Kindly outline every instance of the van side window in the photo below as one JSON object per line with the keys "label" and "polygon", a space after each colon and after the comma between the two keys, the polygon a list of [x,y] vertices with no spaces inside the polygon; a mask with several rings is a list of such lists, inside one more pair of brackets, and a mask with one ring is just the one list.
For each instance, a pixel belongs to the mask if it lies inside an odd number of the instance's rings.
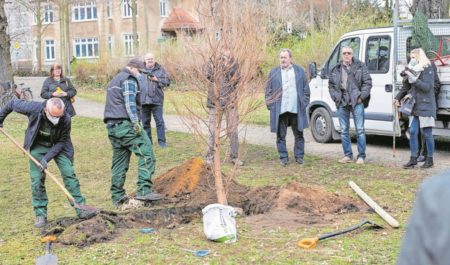
{"label": "van side window", "polygon": [[329,61],[328,62],[328,66],[327,68],[329,72],[332,68],[342,60],[341,49],[346,46],[351,47],[353,50],[353,55],[355,58],[359,58],[360,46],[360,38],[358,37],[353,37],[353,38],[342,40],[337,46],[330,57]]}
{"label": "van side window", "polygon": [[367,42],[366,60],[365,61],[367,66],[370,73],[386,73],[389,71],[390,57],[390,36],[377,36],[375,37],[370,37]]}

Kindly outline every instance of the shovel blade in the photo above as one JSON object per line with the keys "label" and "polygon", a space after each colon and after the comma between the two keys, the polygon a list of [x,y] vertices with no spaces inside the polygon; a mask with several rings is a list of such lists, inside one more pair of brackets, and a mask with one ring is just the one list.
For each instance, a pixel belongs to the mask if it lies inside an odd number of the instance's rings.
{"label": "shovel blade", "polygon": [[46,255],[39,257],[36,261],[36,265],[57,265],[58,261],[57,257],[54,255],[50,254],[46,254]]}

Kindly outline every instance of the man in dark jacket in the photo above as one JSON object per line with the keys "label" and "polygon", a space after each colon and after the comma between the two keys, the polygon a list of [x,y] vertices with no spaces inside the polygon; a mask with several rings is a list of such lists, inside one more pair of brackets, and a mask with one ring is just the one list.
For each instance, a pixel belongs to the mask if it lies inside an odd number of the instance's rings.
{"label": "man in dark jacket", "polygon": [[151,116],[153,115],[155,122],[157,131],[158,143],[161,148],[166,148],[167,144],[165,134],[165,125],[163,117],[164,88],[170,86],[170,80],[164,68],[156,62],[153,54],[147,53],[144,59],[145,67],[143,71],[143,74],[140,79],[142,85],[141,94],[141,102],[142,106],[141,113],[141,117],[144,129],[147,132],[148,136],[152,142],[151,129]]}
{"label": "man in dark jacket", "polygon": [[[230,162],[239,166],[243,166],[244,162],[239,159],[239,143],[238,132],[239,116],[237,100],[238,87],[240,80],[239,65],[233,57],[232,58],[231,51],[227,48],[222,48],[217,57],[212,57],[207,66],[207,78],[210,82],[210,86],[208,88],[207,106],[209,111],[209,130],[210,130],[208,146],[207,159],[206,157],[208,163],[212,162],[214,151],[214,141],[215,121],[218,108],[220,108],[220,114],[225,114],[226,122],[226,130],[230,143],[229,153],[230,155]],[[222,115],[218,118],[222,120]]]}
{"label": "man in dark jacket", "polygon": [[357,164],[364,164],[366,157],[366,140],[364,128],[364,108],[368,106],[368,102],[370,98],[370,93],[372,86],[372,80],[365,64],[352,56],[354,51],[349,47],[342,47],[342,61],[335,66],[331,71],[329,81],[329,92],[332,99],[336,104],[341,132],[341,140],[344,153],[344,157],[338,161],[341,163],[348,163],[353,162],[353,154],[351,145],[351,141],[349,133],[350,123],[350,113],[352,114],[357,134],[357,147],[358,151]]}
{"label": "man in dark jacket", "polygon": [[152,145],[147,135],[143,130],[138,115],[138,108],[140,105],[138,79],[141,77],[139,71],[144,69],[144,65],[142,61],[138,59],[133,59],[108,83],[107,95],[104,116],[104,121],[107,126],[109,139],[112,145],[113,150],[112,167],[112,180],[111,189],[112,201],[115,206],[120,207],[130,199],[126,196],[124,186],[127,173],[132,152],[138,157],[138,177],[136,195],[136,200],[147,201],[158,200],[163,197],[159,194],[152,191],[152,178],[155,168],[155,157],[153,152]]}
{"label": "man in dark jacket", "polygon": [[304,143],[303,130],[308,127],[308,120],[306,112],[306,108],[310,100],[310,88],[304,70],[298,65],[292,63],[292,52],[288,49],[281,49],[279,56],[280,66],[273,68],[269,74],[265,92],[265,99],[267,107],[270,111],[270,122],[271,132],[277,133],[277,148],[279,155],[281,165],[284,166],[288,164],[289,160],[286,145],[287,126],[291,126],[295,138],[294,151],[296,161],[299,165],[304,163]]}
{"label": "man in dark jacket", "polygon": [[[25,137],[24,148],[30,151],[33,157],[40,161],[40,166],[35,165],[30,159],[31,190],[33,199],[32,202],[35,214],[35,227],[42,227],[46,224],[47,214],[47,207],[48,201],[45,186],[45,176],[44,171],[51,160],[54,159],[61,173],[65,186],[77,203],[81,205],[85,204],[85,200],[80,191],[80,185],[73,168],[74,149],[70,138],[71,124],[71,119],[69,114],[65,112],[65,107],[63,101],[58,98],[51,98],[43,103],[33,102],[28,102],[17,99],[10,101],[0,112],[0,127],[3,127],[3,123],[6,117],[13,111],[28,116],[29,122]],[[76,209],[78,217],[86,217],[89,213]]]}
{"label": "man in dark jacket", "polygon": [[450,258],[450,252],[448,248],[450,244],[450,207],[447,206],[450,199],[450,171],[448,170],[438,175],[429,178],[420,186],[416,196],[416,201],[406,231],[399,256],[397,261],[397,265],[444,265],[449,264]]}

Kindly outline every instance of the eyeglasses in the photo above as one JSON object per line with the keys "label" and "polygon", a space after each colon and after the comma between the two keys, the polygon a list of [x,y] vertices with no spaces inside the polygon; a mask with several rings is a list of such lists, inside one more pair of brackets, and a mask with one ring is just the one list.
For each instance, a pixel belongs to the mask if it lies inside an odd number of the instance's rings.
{"label": "eyeglasses", "polygon": [[346,55],[351,55],[353,53],[349,52],[344,52],[341,54]]}

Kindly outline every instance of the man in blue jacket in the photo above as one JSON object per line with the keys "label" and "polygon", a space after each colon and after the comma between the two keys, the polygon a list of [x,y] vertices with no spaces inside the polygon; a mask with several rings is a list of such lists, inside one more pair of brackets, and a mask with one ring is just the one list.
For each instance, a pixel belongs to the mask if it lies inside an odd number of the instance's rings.
{"label": "man in blue jacket", "polygon": [[267,107],[270,111],[270,122],[271,132],[277,133],[277,147],[281,165],[284,166],[288,164],[289,160],[286,145],[287,126],[291,126],[295,138],[294,151],[295,159],[298,164],[304,164],[304,143],[303,130],[308,127],[308,120],[306,112],[306,108],[310,100],[310,88],[304,70],[298,65],[292,63],[292,52],[288,49],[281,49],[279,56],[280,66],[273,68],[269,75],[265,93],[265,98]]}
{"label": "man in blue jacket", "polygon": [[[35,102],[29,102],[17,99],[10,101],[0,112],[0,127],[3,127],[3,123],[6,117],[13,111],[28,116],[29,122],[25,137],[24,148],[30,151],[33,157],[40,161],[40,166],[35,165],[30,159],[30,167],[32,198],[32,203],[35,214],[35,226],[39,228],[45,226],[47,219],[47,207],[48,201],[45,186],[45,176],[44,171],[47,167],[47,164],[53,159],[56,163],[59,169],[66,188],[73,197],[77,203],[81,205],[85,204],[85,199],[81,194],[79,182],[75,174],[73,167],[74,150],[70,135],[71,127],[71,120],[70,115],[65,112],[65,107],[63,101],[58,98],[51,98],[43,103]],[[90,213],[76,209],[77,216],[81,218],[85,217]]]}

